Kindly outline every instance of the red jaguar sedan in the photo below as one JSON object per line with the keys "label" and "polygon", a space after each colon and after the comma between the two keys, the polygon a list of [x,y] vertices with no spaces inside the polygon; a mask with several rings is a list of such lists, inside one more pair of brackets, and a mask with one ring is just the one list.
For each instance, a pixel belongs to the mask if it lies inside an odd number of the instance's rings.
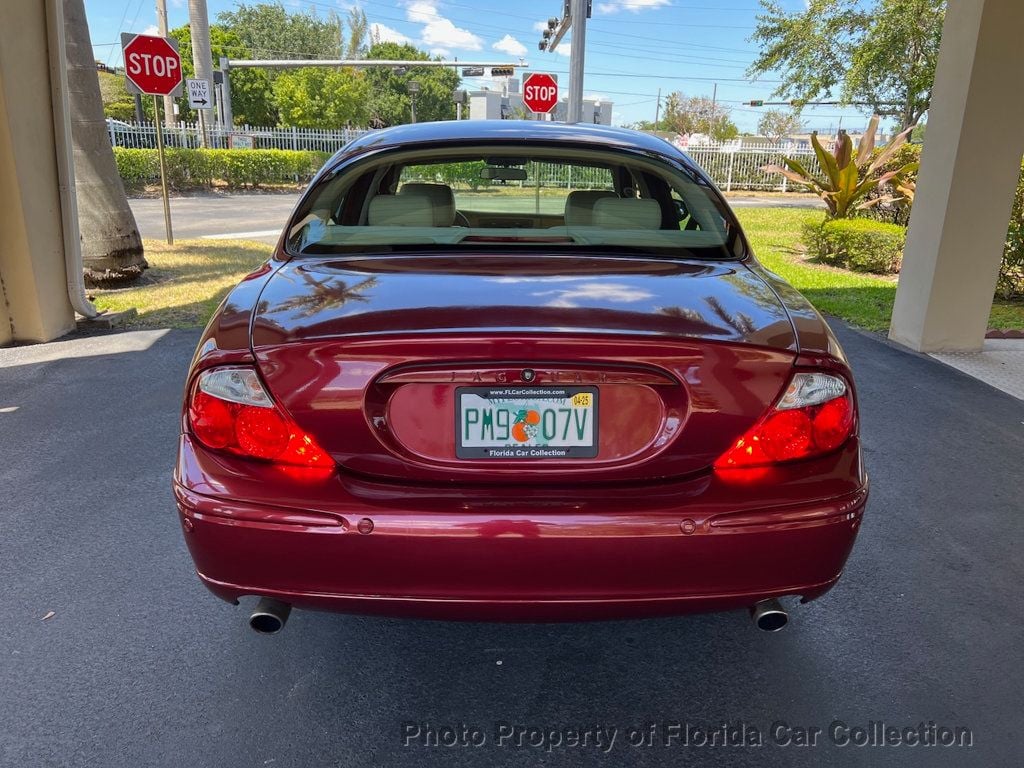
{"label": "red jaguar sedan", "polygon": [[837,582],[855,538],[869,491],[859,443],[856,392],[848,363],[825,321],[797,291],[759,265],[732,211],[707,176],[684,154],[654,136],[608,127],[513,121],[451,122],[403,126],[366,135],[332,157],[305,191],[270,260],[229,292],[201,339],[188,375],[173,488],[186,539],[201,581],[216,595],[235,604],[243,595],[261,598],[249,622],[260,632],[280,630],[293,607],[385,615],[478,620],[581,620],[749,609],[762,629],[780,629],[788,619],[779,597],[819,598]]}

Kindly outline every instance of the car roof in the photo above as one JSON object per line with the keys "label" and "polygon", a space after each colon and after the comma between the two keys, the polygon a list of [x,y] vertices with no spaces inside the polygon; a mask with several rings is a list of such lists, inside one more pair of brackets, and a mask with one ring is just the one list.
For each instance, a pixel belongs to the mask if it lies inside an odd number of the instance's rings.
{"label": "car roof", "polygon": [[579,144],[612,149],[640,150],[679,160],[686,156],[671,144],[656,136],[628,129],[592,124],[570,124],[555,122],[520,120],[452,120],[435,122],[408,124],[370,132],[348,144],[337,154],[336,159],[371,150],[420,145],[427,142],[465,142],[554,143]]}

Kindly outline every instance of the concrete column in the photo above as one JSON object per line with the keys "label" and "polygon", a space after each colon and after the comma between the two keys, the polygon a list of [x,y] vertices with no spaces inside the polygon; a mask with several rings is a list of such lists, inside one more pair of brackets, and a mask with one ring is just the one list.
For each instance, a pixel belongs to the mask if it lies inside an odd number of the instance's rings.
{"label": "concrete column", "polygon": [[16,341],[43,341],[55,338],[74,328],[74,315],[67,292],[57,166],[50,91],[46,17],[44,0],[26,0],[5,5],[0,30],[0,344]]}
{"label": "concrete column", "polygon": [[919,351],[982,348],[1024,147],[1024,104],[1014,83],[1024,68],[1024,4],[1018,0],[950,0],[945,22],[918,185],[889,335],[894,340]]}

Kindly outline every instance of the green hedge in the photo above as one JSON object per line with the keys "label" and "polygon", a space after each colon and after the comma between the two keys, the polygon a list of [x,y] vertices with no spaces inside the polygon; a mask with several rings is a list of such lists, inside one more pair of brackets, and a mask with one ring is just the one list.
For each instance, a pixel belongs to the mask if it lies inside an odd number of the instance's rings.
{"label": "green hedge", "polygon": [[[210,187],[216,182],[221,182],[232,188],[247,188],[270,184],[304,182],[309,180],[331,155],[325,152],[282,150],[234,150],[167,148],[166,153],[168,184],[176,190]],[[159,165],[157,151],[153,149],[132,149],[115,147],[114,152],[120,175],[128,190],[138,190],[150,184],[159,184]]]}
{"label": "green hedge", "polygon": [[828,220],[819,225],[804,225],[803,238],[811,256],[825,263],[859,272],[892,273],[900,271],[906,231],[903,226],[863,219],[850,219]]}

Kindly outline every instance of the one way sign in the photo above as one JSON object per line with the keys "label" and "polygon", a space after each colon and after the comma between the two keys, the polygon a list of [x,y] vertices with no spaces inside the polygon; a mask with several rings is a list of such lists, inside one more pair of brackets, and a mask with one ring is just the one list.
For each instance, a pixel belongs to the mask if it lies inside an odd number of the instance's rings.
{"label": "one way sign", "polygon": [[186,80],[188,95],[189,107],[193,109],[207,109],[211,108],[211,103],[209,91],[209,81],[205,79],[190,78]]}

